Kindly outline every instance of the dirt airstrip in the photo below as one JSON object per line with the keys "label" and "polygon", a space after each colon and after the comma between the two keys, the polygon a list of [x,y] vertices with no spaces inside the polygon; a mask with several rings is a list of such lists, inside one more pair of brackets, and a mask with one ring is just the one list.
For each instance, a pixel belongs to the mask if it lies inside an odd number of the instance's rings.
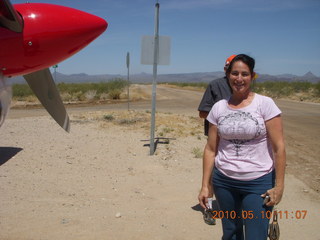
{"label": "dirt airstrip", "polygon": [[[197,201],[197,196],[201,181],[201,160],[200,155],[206,141],[202,133],[202,122],[197,116],[197,107],[203,92],[170,88],[162,85],[157,87],[157,113],[156,118],[157,136],[170,138],[170,142],[162,141],[158,143],[155,155],[150,157],[147,139],[149,139],[150,111],[151,107],[150,98],[151,87],[147,85],[135,86],[146,97],[138,101],[130,102],[128,112],[128,103],[106,104],[82,107],[66,106],[71,120],[71,133],[65,133],[46,113],[43,109],[11,109],[8,118],[0,131],[0,240],[59,239],[104,239],[108,240],[135,239],[221,239],[221,221],[217,220],[217,225],[211,226],[204,224]],[[320,178],[319,158],[320,150],[320,104],[275,99],[283,114],[286,141],[287,161],[286,190],[282,201],[277,208],[283,212],[280,221],[281,239],[302,239],[319,240]]]}

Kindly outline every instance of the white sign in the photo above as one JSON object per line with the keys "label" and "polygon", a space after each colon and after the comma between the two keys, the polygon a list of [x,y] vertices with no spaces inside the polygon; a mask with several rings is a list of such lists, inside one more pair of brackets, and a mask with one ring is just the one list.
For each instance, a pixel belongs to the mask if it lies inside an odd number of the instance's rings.
{"label": "white sign", "polygon": [[[143,36],[142,38],[141,53],[141,64],[148,65],[153,65],[154,63],[154,36]],[[171,40],[169,36],[159,36],[159,52],[157,62],[158,65],[170,65],[170,54]]]}

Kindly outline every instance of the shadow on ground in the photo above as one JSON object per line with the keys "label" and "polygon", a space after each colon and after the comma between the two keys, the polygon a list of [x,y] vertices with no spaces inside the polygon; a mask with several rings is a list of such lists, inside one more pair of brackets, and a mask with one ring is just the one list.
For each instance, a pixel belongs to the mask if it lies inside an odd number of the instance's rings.
{"label": "shadow on ground", "polygon": [[1,166],[8,161],[18,153],[23,150],[22,148],[10,147],[0,147],[0,166]]}

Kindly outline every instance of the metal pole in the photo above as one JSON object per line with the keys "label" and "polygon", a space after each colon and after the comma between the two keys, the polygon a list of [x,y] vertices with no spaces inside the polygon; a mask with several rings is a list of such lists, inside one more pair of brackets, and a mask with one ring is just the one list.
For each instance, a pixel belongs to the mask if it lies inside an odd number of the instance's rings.
{"label": "metal pole", "polygon": [[157,72],[158,57],[159,51],[159,10],[160,4],[156,2],[155,7],[155,25],[154,46],[154,52],[153,71],[153,75],[152,96],[152,105],[151,120],[150,141],[150,155],[153,155],[155,150],[154,133],[155,135],[155,119],[156,99],[156,92]]}
{"label": "metal pole", "polygon": [[130,109],[130,102],[129,87],[130,87],[129,74],[130,59],[130,55],[128,51],[127,53],[126,61],[127,67],[127,85],[128,83],[127,89],[128,105],[128,112]]}

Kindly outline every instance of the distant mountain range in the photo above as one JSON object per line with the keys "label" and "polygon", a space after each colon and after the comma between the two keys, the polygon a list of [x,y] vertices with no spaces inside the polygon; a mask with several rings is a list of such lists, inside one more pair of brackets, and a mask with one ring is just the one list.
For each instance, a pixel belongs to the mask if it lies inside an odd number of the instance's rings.
{"label": "distant mountain range", "polygon": [[[219,71],[217,72],[210,72],[188,73],[166,74],[159,74],[157,77],[157,82],[184,82],[188,83],[195,82],[209,82],[214,79],[220,78],[224,76],[224,72]],[[67,75],[63,74],[57,72],[55,75],[53,72],[53,77],[55,78],[57,83],[63,82],[68,83],[102,82],[106,82],[118,78],[127,79],[127,76],[114,74],[94,75],[88,75],[84,73]],[[257,82],[274,81],[285,81],[289,82],[296,81],[305,81],[309,82],[316,83],[320,81],[320,77],[316,76],[312,72],[308,72],[304,75],[300,76],[289,74],[274,75],[262,74],[258,73],[258,77]],[[130,75],[130,82],[135,83],[151,83],[153,79],[153,74],[141,73],[139,74],[134,74]],[[12,83],[25,83],[25,82],[22,76],[12,78]]]}

